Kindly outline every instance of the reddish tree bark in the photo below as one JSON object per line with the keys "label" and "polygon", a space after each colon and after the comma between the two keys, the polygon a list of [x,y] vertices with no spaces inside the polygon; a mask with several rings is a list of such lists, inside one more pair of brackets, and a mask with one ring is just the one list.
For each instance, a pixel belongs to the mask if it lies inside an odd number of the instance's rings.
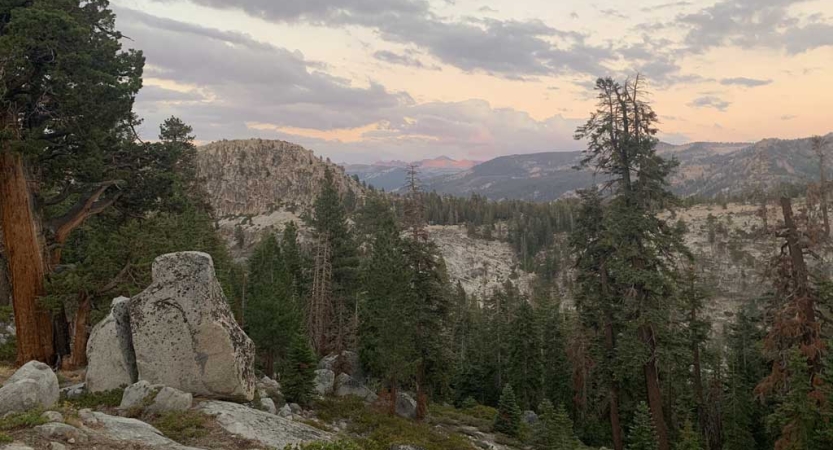
{"label": "reddish tree bark", "polygon": [[642,325],[640,328],[640,335],[643,341],[648,347],[650,351],[650,356],[643,367],[645,377],[648,396],[648,401],[656,431],[658,444],[658,450],[670,450],[669,443],[668,434],[663,411],[663,404],[661,391],[656,363],[656,344],[653,329],[648,325]]}
{"label": "reddish tree bark", "polygon": [[[33,205],[22,156],[10,149],[10,141],[5,141],[0,152],[0,220],[2,227],[11,283],[17,338],[17,364],[23,364],[33,359],[52,364],[54,356],[51,315],[37,300],[44,292],[44,279],[46,268],[41,236]],[[8,123],[3,128],[8,129]]]}

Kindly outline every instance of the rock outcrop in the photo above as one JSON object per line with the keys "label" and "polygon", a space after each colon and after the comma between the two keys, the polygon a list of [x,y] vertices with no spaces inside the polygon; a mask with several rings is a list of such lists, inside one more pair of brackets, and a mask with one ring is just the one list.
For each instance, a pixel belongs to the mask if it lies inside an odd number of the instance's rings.
{"label": "rock outcrop", "polygon": [[341,357],[337,354],[332,354],[325,357],[320,360],[318,365],[318,369],[327,369],[333,371],[335,375],[346,374],[350,376],[354,379],[362,382],[366,382],[366,377],[363,371],[358,353],[348,350],[341,352]]}
{"label": "rock outcrop", "polygon": [[320,395],[325,395],[332,394],[334,386],[335,379],[335,375],[333,371],[328,369],[319,369],[315,371],[315,377],[314,381],[315,387],[316,392]]}
{"label": "rock outcrop", "polygon": [[10,412],[22,412],[37,408],[49,408],[59,400],[59,385],[58,378],[48,365],[35,361],[31,361],[19,369],[5,382],[0,390],[0,416]]}
{"label": "rock outcrop", "polygon": [[110,313],[92,329],[87,345],[88,365],[86,375],[86,388],[91,392],[106,391],[133,384],[137,381],[138,375],[132,341],[132,336],[129,315],[129,299],[125,297],[118,297],[112,301]]}
{"label": "rock outcrop", "polygon": [[395,409],[396,414],[404,418],[415,419],[417,415],[417,402],[409,394],[402,392],[398,392],[396,400]]}
{"label": "rock outcrop", "polygon": [[377,398],[376,394],[359,381],[344,373],[335,378],[335,395],[339,397],[352,396],[358,397],[366,402],[370,403],[374,402]]}
{"label": "rock outcrop", "polygon": [[327,441],[331,439],[331,434],[310,426],[262,411],[255,410],[243,405],[220,401],[208,401],[199,405],[198,409],[204,413],[215,416],[217,422],[225,431],[240,437],[258,442],[263,445],[271,448],[282,449],[289,445],[314,441]]}
{"label": "rock outcrop", "polygon": [[255,349],[253,343],[234,320],[216,276],[211,256],[198,252],[183,252],[159,256],[154,262],[152,270],[153,282],[146,290],[131,299],[128,307],[139,380],[171,387],[200,396],[241,401],[252,401],[255,389],[254,365]]}

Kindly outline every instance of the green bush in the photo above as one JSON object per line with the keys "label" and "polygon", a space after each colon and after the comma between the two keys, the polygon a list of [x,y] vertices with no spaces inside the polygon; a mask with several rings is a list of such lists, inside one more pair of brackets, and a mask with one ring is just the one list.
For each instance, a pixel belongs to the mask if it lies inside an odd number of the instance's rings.
{"label": "green bush", "polygon": [[96,409],[100,407],[116,407],[120,405],[124,392],[124,388],[118,388],[116,389],[99,392],[85,392],[78,396],[71,398],[66,398],[65,394],[61,394],[61,402],[72,406],[77,409]]}
{"label": "green bush", "polygon": [[20,413],[13,413],[0,419],[0,432],[5,431],[11,431],[19,429],[28,428],[44,424],[48,421],[41,416],[43,411],[40,409],[34,409],[29,411]]}
{"label": "green bush", "polygon": [[12,437],[7,434],[3,432],[0,432],[0,444],[7,444],[13,442],[14,440]]}

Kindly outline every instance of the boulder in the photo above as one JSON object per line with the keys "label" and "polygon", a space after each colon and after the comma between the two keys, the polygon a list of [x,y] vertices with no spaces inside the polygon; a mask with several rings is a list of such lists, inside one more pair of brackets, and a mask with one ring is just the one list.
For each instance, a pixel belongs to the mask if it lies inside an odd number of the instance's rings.
{"label": "boulder", "polygon": [[338,354],[331,354],[323,358],[318,365],[318,369],[327,369],[333,371],[337,375],[344,373],[363,383],[367,379],[362,369],[359,355],[355,352],[346,350],[341,352],[341,361],[339,361]]}
{"label": "boulder", "polygon": [[60,389],[60,395],[68,399],[76,398],[80,396],[86,392],[86,385],[84,382],[79,384],[72,385]]}
{"label": "boulder", "polygon": [[533,411],[529,410],[522,412],[522,418],[523,422],[529,425],[532,425],[538,422],[538,418],[537,414]]}
{"label": "boulder", "polygon": [[153,385],[146,380],[142,380],[127,387],[124,391],[119,408],[123,410],[134,408],[144,409],[150,406],[153,397],[154,397],[165,387],[161,385]]}
{"label": "boulder", "polygon": [[0,450],[35,450],[27,445],[17,442],[13,442],[4,446],[0,447]]}
{"label": "boulder", "polygon": [[278,415],[283,418],[288,418],[292,416],[292,411],[289,405],[285,404],[278,412],[277,415]]}
{"label": "boulder", "polygon": [[49,446],[49,450],[65,450],[67,449],[66,446],[57,442],[50,442]]}
{"label": "boulder", "polygon": [[280,384],[276,381],[264,375],[257,383],[257,389],[260,390],[265,391],[266,395],[270,397],[280,397],[282,396]]}
{"label": "boulder", "polygon": [[274,402],[271,398],[267,397],[260,397],[260,403],[261,409],[272,414],[277,414],[277,410],[276,406]]}
{"label": "boulder", "polygon": [[184,411],[190,409],[193,402],[193,398],[192,394],[183,392],[173,388],[159,385],[151,385],[148,381],[142,380],[132,385],[125,389],[119,409],[126,410],[124,409],[138,408],[153,413],[160,413],[174,411]]}
{"label": "boulder", "polygon": [[204,413],[215,416],[218,424],[229,433],[239,437],[257,442],[261,445],[282,450],[286,446],[315,441],[328,441],[332,439],[332,435],[316,428],[297,422],[261,411],[255,410],[239,404],[220,401],[207,401],[200,404],[198,408]]}
{"label": "boulder", "polygon": [[199,396],[240,401],[251,401],[255,391],[254,363],[255,351],[253,343],[234,320],[215,273],[212,259],[208,254],[197,252],[183,252],[163,255],[154,260],[152,271],[152,285],[130,300],[129,307],[130,321],[139,379],[176,388]]}
{"label": "boulder", "polygon": [[4,384],[0,391],[0,416],[10,412],[23,412],[37,407],[48,408],[55,404],[59,398],[59,389],[58,378],[48,365],[35,361],[30,361],[15,372]]}
{"label": "boulder", "polygon": [[131,326],[129,316],[129,299],[125,297],[119,297],[113,300],[109,314],[93,328],[87,343],[88,366],[86,374],[86,387],[91,392],[99,392],[115,389],[135,383],[138,376],[132,342]]}
{"label": "boulder", "polygon": [[335,395],[339,397],[350,396],[358,397],[369,403],[374,402],[377,398],[376,394],[369,389],[363,384],[357,380],[346,374],[342,373],[336,377],[335,384]]}
{"label": "boulder", "polygon": [[48,422],[53,423],[51,422],[58,423],[63,423],[64,419],[63,415],[59,412],[55,411],[46,411],[40,416]]}
{"label": "boulder", "polygon": [[183,392],[170,387],[164,387],[156,395],[153,402],[147,410],[152,413],[160,413],[176,411],[185,411],[190,409],[193,402],[193,398],[192,394]]}
{"label": "boulder", "polygon": [[396,414],[404,418],[415,419],[417,415],[417,402],[409,394],[402,392],[398,392],[397,395],[395,409]]}
{"label": "boulder", "polygon": [[333,371],[328,369],[319,369],[315,371],[315,377],[314,381],[315,385],[315,390],[318,394],[323,395],[332,394],[335,380],[335,375]]}

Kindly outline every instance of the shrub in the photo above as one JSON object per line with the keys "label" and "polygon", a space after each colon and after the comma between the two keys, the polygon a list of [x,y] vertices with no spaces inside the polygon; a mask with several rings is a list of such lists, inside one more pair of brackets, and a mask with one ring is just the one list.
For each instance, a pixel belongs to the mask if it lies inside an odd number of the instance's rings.
{"label": "shrub", "polygon": [[352,441],[344,440],[333,442],[316,442],[291,446],[289,445],[284,448],[284,450],[364,450],[359,445]]}
{"label": "shrub", "polygon": [[12,413],[0,419],[0,432],[5,431],[11,431],[24,428],[29,428],[43,424],[48,421],[40,415],[44,412],[40,409],[34,409],[29,411],[20,413]]}
{"label": "shrub", "polygon": [[85,392],[78,396],[71,398],[67,398],[62,392],[61,397],[61,402],[72,406],[77,409],[96,409],[100,407],[116,407],[120,405],[124,392],[124,388],[118,388],[116,389],[99,392]]}

